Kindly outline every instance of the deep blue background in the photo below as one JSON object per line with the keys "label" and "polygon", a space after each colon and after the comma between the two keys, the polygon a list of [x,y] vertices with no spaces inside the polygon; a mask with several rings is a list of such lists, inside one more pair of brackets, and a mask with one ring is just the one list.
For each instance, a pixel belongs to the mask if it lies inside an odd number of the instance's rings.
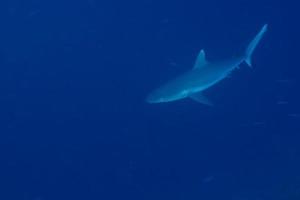
{"label": "deep blue background", "polygon": [[[299,34],[299,18],[297,1],[269,0],[186,0],[128,0],[51,0],[46,1],[32,0],[3,0],[0,4],[0,185],[0,200],[130,199],[218,200],[300,199],[300,155]],[[242,51],[264,23],[269,23],[269,30],[253,57],[253,70],[243,66],[230,77],[206,92],[216,105],[213,109],[188,100],[166,104],[154,105],[146,104],[144,98],[151,90],[167,80],[191,68],[199,50],[205,48],[208,60],[216,60],[232,56]]]}

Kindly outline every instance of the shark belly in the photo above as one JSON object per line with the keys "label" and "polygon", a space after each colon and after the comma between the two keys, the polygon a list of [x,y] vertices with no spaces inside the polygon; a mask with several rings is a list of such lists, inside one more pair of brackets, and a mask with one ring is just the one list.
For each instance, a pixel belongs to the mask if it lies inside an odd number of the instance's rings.
{"label": "shark belly", "polygon": [[224,72],[216,71],[215,72],[207,74],[206,76],[201,76],[197,79],[194,82],[192,87],[189,88],[190,92],[194,93],[201,92],[213,86],[225,78],[226,78],[228,73]]}
{"label": "shark belly", "polygon": [[150,103],[154,103],[169,102],[178,100],[193,96],[194,94],[199,93],[211,87],[219,82],[224,79],[233,68],[231,66],[225,69],[214,66],[209,66],[204,68],[192,70],[172,80],[156,90],[148,96],[147,101]]}

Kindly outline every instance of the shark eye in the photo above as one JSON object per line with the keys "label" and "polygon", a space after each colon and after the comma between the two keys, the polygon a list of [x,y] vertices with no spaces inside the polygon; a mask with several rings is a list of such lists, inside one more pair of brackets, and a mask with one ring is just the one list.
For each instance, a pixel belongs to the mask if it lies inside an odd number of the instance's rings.
{"label": "shark eye", "polygon": [[181,96],[182,95],[184,96],[188,94],[188,90],[184,90],[181,92]]}

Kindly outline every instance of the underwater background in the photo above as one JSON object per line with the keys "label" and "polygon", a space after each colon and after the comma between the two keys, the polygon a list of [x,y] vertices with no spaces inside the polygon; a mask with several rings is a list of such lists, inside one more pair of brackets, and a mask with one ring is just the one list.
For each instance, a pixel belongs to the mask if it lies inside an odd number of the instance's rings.
{"label": "underwater background", "polygon": [[[91,199],[114,200],[119,199],[142,200],[167,199],[180,200],[300,200],[300,152],[299,37],[300,33],[298,3],[294,0],[160,0],[47,0],[1,0],[0,6],[0,200],[74,200]],[[164,104],[146,104],[145,98],[149,92],[166,81],[191,68],[200,49],[205,49],[208,60],[218,60],[236,55],[242,51],[264,23],[269,23],[269,30],[253,54],[253,70],[244,64],[228,78],[205,92],[214,103],[215,107],[208,107],[188,99]]]}

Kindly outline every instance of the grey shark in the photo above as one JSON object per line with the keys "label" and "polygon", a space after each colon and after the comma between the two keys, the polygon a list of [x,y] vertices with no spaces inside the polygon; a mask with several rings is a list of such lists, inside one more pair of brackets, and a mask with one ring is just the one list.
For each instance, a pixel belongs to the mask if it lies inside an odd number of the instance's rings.
{"label": "grey shark", "polygon": [[222,80],[228,76],[234,69],[238,68],[240,64],[244,62],[251,67],[251,57],[253,52],[267,30],[267,24],[265,24],[250,43],[241,56],[234,57],[234,58],[218,62],[210,62],[206,60],[204,50],[201,50],[197,57],[196,61],[193,68],[185,73],[168,82],[164,85],[155,90],[147,96],[146,101],[149,103],[157,103],[170,102],[186,98],[190,98],[198,102],[203,104],[212,106],[213,105],[211,101],[203,95],[203,91],[204,91]]}

